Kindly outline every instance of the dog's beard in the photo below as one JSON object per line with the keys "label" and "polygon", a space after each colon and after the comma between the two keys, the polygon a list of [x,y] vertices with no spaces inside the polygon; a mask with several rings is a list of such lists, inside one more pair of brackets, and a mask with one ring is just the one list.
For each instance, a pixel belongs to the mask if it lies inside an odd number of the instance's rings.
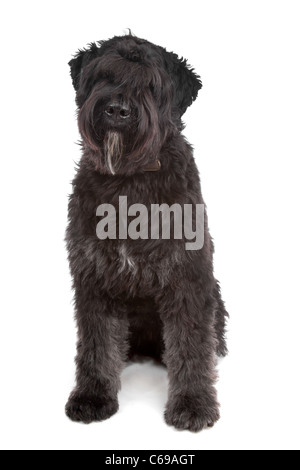
{"label": "dog's beard", "polygon": [[115,175],[119,168],[123,152],[123,139],[121,133],[114,131],[107,131],[104,138],[103,145],[105,161],[107,168],[113,176]]}

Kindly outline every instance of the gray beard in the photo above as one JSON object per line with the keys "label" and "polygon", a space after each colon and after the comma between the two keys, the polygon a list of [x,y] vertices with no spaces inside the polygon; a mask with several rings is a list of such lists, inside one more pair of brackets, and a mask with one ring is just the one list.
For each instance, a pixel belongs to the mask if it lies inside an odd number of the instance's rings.
{"label": "gray beard", "polygon": [[123,142],[122,135],[115,131],[108,131],[105,136],[104,141],[104,153],[106,165],[111,174],[115,175],[119,167],[123,149]]}

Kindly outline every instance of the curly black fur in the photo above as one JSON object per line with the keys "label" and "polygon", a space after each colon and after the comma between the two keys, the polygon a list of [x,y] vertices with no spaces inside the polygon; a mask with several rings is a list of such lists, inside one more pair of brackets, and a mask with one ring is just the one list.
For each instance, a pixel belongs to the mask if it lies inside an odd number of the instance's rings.
{"label": "curly black fur", "polygon": [[[203,204],[198,173],[191,148],[181,133],[183,128],[181,117],[196,98],[201,86],[200,79],[184,60],[160,47],[130,35],[90,44],[88,49],[79,51],[70,63],[78,110],[78,123],[82,138],[83,155],[73,183],[73,193],[70,198],[67,243],[71,271],[74,283],[76,315],[78,327],[77,384],[66,406],[67,415],[73,420],[87,423],[108,418],[118,410],[117,394],[120,388],[120,374],[128,358],[137,354],[149,355],[163,361],[168,369],[170,383],[169,398],[165,415],[167,423],[181,429],[197,431],[214,424],[219,418],[219,409],[214,386],[216,353],[223,356],[227,353],[225,338],[225,319],[227,315],[213,271],[213,245],[209,233],[205,213],[205,239],[203,249],[196,251],[185,251],[185,240],[142,239],[134,240],[98,240],[96,233],[96,209],[100,204],[109,203],[118,207],[119,196],[127,196],[129,205],[140,202],[149,208],[151,204]],[[112,121],[111,116],[115,103],[126,111],[128,119]],[[157,172],[145,171],[158,157],[161,163],[161,170]]]}

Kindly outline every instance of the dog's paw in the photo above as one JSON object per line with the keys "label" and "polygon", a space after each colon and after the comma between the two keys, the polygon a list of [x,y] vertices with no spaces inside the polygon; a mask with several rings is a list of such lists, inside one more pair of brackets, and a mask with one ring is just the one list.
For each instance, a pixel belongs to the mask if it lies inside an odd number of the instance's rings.
{"label": "dog's paw", "polygon": [[165,413],[165,419],[167,424],[181,430],[188,430],[194,432],[198,432],[208,427],[213,427],[216,422],[220,419],[219,407],[218,404],[213,401],[209,404],[200,399],[185,396],[170,401],[167,406]]}
{"label": "dog's paw", "polygon": [[72,394],[65,408],[66,414],[72,421],[78,422],[82,422],[86,424],[96,421],[101,421],[105,420],[109,418],[117,412],[119,407],[117,399],[110,398],[105,400],[97,397],[89,397],[82,395]]}

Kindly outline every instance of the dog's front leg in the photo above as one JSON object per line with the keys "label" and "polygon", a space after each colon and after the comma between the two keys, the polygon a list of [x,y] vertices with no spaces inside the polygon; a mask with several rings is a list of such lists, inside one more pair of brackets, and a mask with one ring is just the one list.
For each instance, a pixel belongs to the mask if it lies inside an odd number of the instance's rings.
{"label": "dog's front leg", "polygon": [[199,431],[206,427],[211,427],[219,418],[219,407],[214,386],[216,380],[215,361],[216,340],[214,330],[214,317],[213,302],[204,298],[197,286],[183,282],[180,288],[165,290],[163,296],[159,300],[161,316],[163,322],[165,349],[164,361],[168,369],[169,381],[169,397],[165,415],[166,423],[180,429],[187,429],[193,431]]}
{"label": "dog's front leg", "polygon": [[76,291],[75,299],[79,341],[78,342],[78,354],[76,359],[77,369],[77,384],[75,389],[72,393],[66,406],[66,414],[72,420],[87,423],[104,420],[116,413],[118,409],[118,402],[117,395],[120,388],[120,375],[126,358],[127,348],[127,334],[128,328],[126,314],[122,305],[107,297],[91,291],[83,286]]}

